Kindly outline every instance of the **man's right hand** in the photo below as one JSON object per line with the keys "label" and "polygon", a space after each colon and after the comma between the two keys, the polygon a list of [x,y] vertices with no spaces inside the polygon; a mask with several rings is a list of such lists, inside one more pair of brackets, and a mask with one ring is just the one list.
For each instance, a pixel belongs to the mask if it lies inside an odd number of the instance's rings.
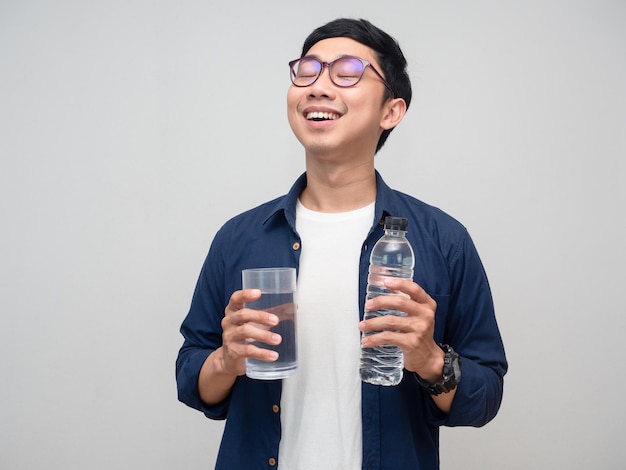
{"label": "man's right hand", "polygon": [[261,291],[257,289],[247,289],[234,292],[231,297],[221,324],[223,331],[222,337],[223,341],[221,359],[224,372],[239,376],[245,374],[245,359],[249,357],[267,362],[274,362],[278,357],[278,353],[272,350],[260,348],[250,343],[256,341],[270,345],[278,345],[282,340],[281,335],[271,332],[270,328],[276,326],[279,321],[278,315],[264,311],[244,308],[244,303],[253,302],[261,298]]}
{"label": "man's right hand", "polygon": [[271,345],[278,345],[282,340],[281,336],[270,331],[270,328],[277,325],[279,321],[278,315],[264,311],[244,308],[244,303],[253,302],[261,298],[261,291],[257,289],[238,290],[232,294],[221,324],[223,329],[222,338],[223,344],[209,355],[202,366],[198,381],[198,390],[203,401],[207,404],[217,404],[226,398],[238,376],[244,375],[246,371],[245,360],[248,357],[268,362],[273,362],[278,358],[278,354],[274,351],[257,347],[247,340],[257,341]]}

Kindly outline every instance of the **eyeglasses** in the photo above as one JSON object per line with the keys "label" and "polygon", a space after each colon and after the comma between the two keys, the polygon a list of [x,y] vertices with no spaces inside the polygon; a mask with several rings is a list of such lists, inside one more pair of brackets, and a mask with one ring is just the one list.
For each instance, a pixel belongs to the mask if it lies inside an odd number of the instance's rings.
{"label": "eyeglasses", "polygon": [[314,57],[306,56],[289,62],[290,70],[290,77],[293,84],[298,87],[306,87],[312,85],[321,75],[325,66],[328,67],[330,79],[337,86],[345,88],[354,86],[360,81],[367,67],[368,67],[378,76],[393,95],[393,91],[390,85],[371,63],[361,58],[350,56],[344,56],[329,62],[323,62]]}

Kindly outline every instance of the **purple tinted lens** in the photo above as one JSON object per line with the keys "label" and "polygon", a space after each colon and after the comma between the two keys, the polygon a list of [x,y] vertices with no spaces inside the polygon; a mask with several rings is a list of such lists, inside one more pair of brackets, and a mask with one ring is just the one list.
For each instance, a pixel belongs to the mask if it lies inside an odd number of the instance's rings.
{"label": "purple tinted lens", "polygon": [[294,83],[298,85],[306,85],[312,83],[318,76],[322,68],[322,64],[318,60],[314,59],[305,58],[298,61],[294,64],[292,74]]}
{"label": "purple tinted lens", "polygon": [[358,82],[362,76],[364,71],[364,65],[362,61],[356,58],[350,57],[344,57],[334,61],[332,65],[332,78],[335,83],[340,86],[351,86]]}

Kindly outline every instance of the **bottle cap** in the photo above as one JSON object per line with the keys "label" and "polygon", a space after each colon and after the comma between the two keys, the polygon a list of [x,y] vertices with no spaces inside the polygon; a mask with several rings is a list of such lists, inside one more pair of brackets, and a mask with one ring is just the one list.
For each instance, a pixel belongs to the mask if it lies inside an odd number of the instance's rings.
{"label": "bottle cap", "polygon": [[408,218],[388,216],[385,219],[384,230],[395,230],[406,231],[408,226]]}

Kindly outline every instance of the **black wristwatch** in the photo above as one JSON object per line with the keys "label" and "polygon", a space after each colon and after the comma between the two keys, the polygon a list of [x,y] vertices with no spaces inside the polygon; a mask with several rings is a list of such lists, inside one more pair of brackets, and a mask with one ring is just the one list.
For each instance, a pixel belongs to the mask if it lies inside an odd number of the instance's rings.
{"label": "black wristwatch", "polygon": [[418,374],[414,374],[418,382],[423,387],[432,395],[437,395],[448,392],[455,389],[459,383],[461,378],[461,357],[449,345],[443,344],[439,344],[439,345],[445,353],[443,370],[442,372],[443,380],[438,383],[432,384],[421,378]]}

